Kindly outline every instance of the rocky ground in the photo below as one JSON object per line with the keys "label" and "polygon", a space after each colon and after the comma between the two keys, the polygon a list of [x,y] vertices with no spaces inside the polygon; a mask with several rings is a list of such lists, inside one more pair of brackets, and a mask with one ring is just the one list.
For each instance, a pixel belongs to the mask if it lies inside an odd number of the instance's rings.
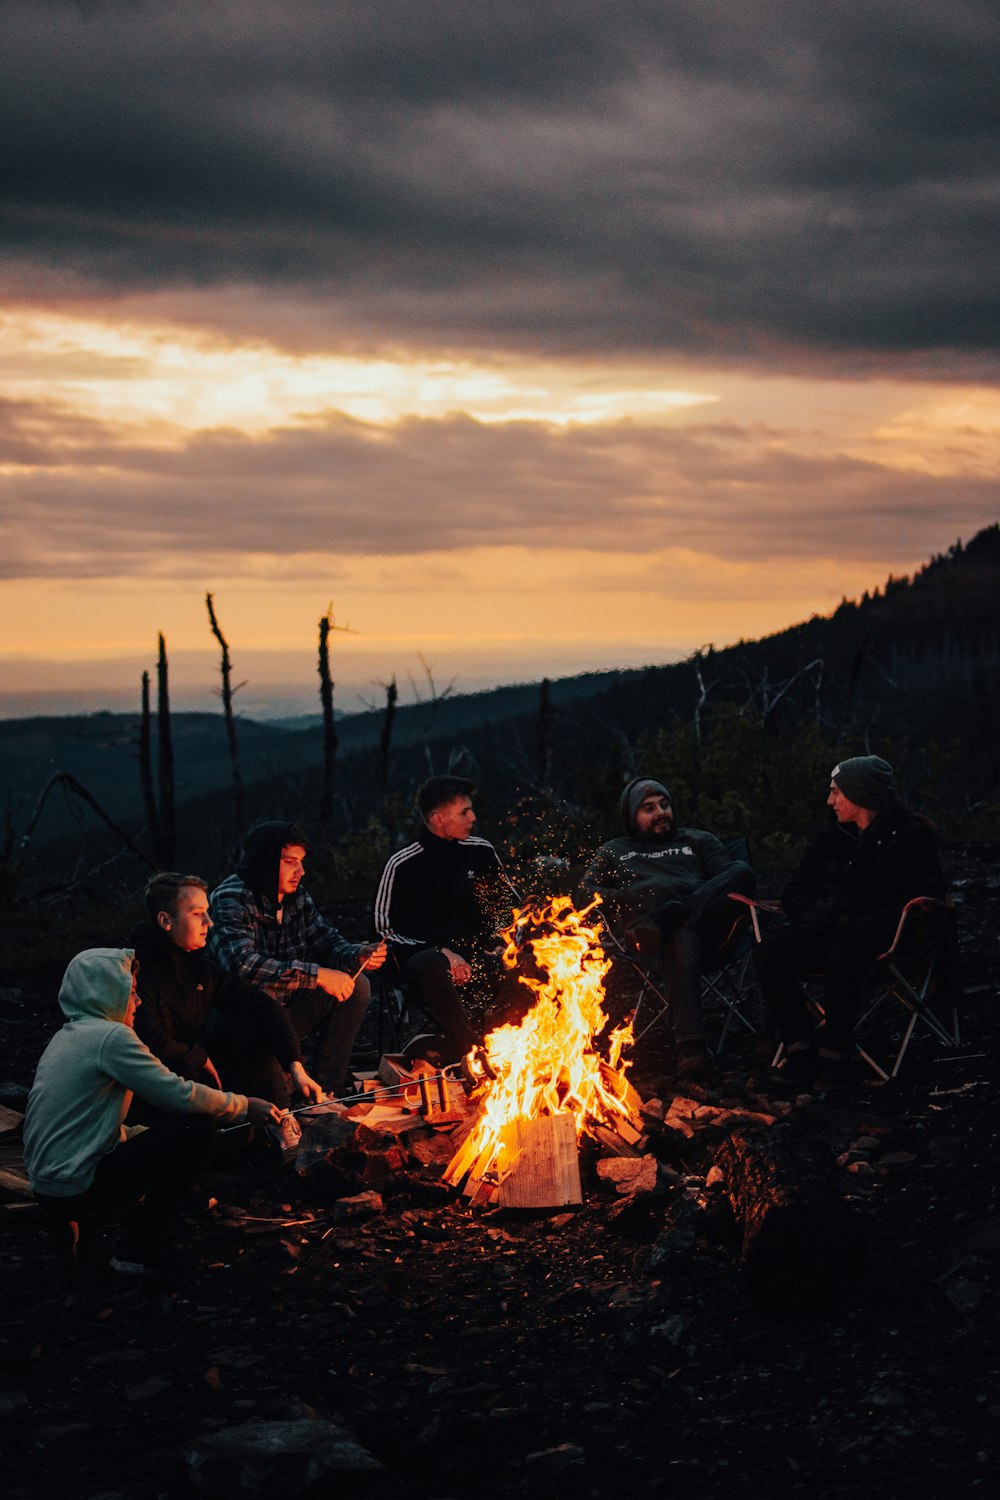
{"label": "rocky ground", "polygon": [[[337,1493],[426,1497],[505,1495],[942,1495],[995,1486],[1000,1458],[1000,1217],[997,1213],[996,1008],[997,849],[963,850],[952,854],[970,990],[961,1053],[950,1057],[920,1039],[897,1083],[792,1099],[770,1084],[768,1043],[736,1037],[716,1083],[693,1097],[691,1137],[651,1121],[651,1147],[661,1163],[657,1193],[625,1200],[597,1173],[597,1151],[583,1151],[585,1204],[575,1211],[531,1215],[473,1208],[439,1183],[440,1165],[364,1152],[308,1173],[227,1166],[210,1180],[219,1204],[188,1221],[192,1270],[174,1286],[140,1286],[99,1269],[71,1288],[61,1283],[36,1211],[9,1199],[0,1209],[3,1298],[0,1416],[6,1427],[5,1491],[10,1500],[61,1493],[76,1497]],[[821,1134],[835,1155],[842,1206],[856,1223],[867,1251],[863,1270],[832,1304],[819,1282],[808,1296],[767,1307],[754,1300],[738,1264],[739,1234],[713,1163],[731,1124],[704,1106],[769,1113]],[[20,1109],[39,1051],[56,1024],[54,971],[1,993],[4,1103]],[[670,1108],[669,1060],[656,1029],[640,1047],[632,1076],[639,1093]],[[339,1199],[377,1191],[382,1209],[356,1219]],[[612,988],[613,1004],[628,1005],[629,984]]]}

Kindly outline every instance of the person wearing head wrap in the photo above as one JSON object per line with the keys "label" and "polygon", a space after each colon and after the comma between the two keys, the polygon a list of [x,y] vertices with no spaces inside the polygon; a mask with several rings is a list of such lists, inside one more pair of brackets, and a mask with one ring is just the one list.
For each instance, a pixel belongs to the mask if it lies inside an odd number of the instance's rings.
{"label": "person wearing head wrap", "polygon": [[704,830],[678,825],[676,802],[667,787],[656,779],[641,776],[628,783],[620,796],[625,833],[598,848],[580,882],[586,896],[600,895],[610,915],[623,921],[628,935],[657,968],[669,999],[680,1076],[705,1076],[710,1069],[700,997],[701,969],[733,927],[732,908],[725,900],[731,891],[751,896],[755,887],[754,874],[747,863],[734,859],[716,836]]}
{"label": "person wearing head wrap", "polygon": [[[152,1055],[135,1034],[133,1024],[138,1002],[133,949],[99,949],[82,951],[69,963],[58,995],[66,1022],[42,1054],[27,1105],[23,1129],[25,1168],[36,1200],[56,1221],[73,1226],[132,1207],[129,1235],[112,1260],[115,1269],[139,1274],[161,1267],[177,1222],[179,1206],[211,1149],[215,1122],[266,1124],[279,1118],[279,1110],[268,1101],[218,1089],[178,1076]],[[137,1129],[124,1123],[134,1093],[162,1113],[155,1125]]]}
{"label": "person wearing head wrap", "polygon": [[[863,980],[880,954],[890,945],[904,904],[917,895],[944,899],[946,891],[933,825],[902,802],[896,794],[892,767],[880,756],[866,755],[843,759],[832,769],[827,801],[834,816],[813,841],[780,899],[791,925],[768,932],[754,954],[763,997],[777,1023],[787,1056],[780,1075],[795,1086],[838,1087],[851,1083],[854,1034]],[[797,976],[816,973],[822,977],[824,1020],[818,1030]]]}
{"label": "person wearing head wrap", "polygon": [[236,871],[211,892],[209,907],[212,925],[206,948],[216,963],[236,974],[243,984],[261,989],[284,1005],[297,1036],[314,1038],[313,1073],[325,1090],[339,1095],[345,1088],[352,1047],[370,999],[370,985],[361,968],[375,969],[385,961],[385,944],[352,944],[324,918],[302,883],[307,853],[305,836],[294,824],[283,821],[264,821],[253,826],[246,837],[242,859]]}

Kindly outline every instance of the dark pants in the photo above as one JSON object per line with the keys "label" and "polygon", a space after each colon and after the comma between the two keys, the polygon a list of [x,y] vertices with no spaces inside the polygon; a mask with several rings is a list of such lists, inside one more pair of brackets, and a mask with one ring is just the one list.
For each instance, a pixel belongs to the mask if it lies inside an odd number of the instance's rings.
{"label": "dark pants", "polygon": [[67,1221],[115,1218],[128,1209],[128,1236],[135,1254],[152,1256],[169,1241],[176,1229],[183,1200],[210,1156],[215,1139],[216,1121],[207,1115],[158,1113],[158,1118],[147,1129],[125,1141],[99,1161],[92,1184],[84,1193],[68,1197],[34,1194],[40,1206],[55,1217]]}
{"label": "dark pants", "polygon": [[819,1039],[824,1049],[837,1053],[851,1053],[854,1044],[853,1031],[859,1007],[863,980],[892,938],[825,927],[804,925],[779,928],[765,936],[753,955],[763,996],[786,1047],[812,1041],[816,1023],[798,979],[799,975],[818,975],[822,980],[825,1020]]}
{"label": "dark pants", "polygon": [[448,1050],[456,1061],[467,1054],[476,1043],[478,1038],[460,998],[458,989],[451,978],[448,960],[439,949],[426,949],[405,960],[400,967],[400,977],[416,989],[421,1003],[439,1026],[448,1046]]}
{"label": "dark pants", "polygon": [[287,1075],[263,1037],[237,1014],[212,1008],[199,1041],[207,1052],[218,1073],[223,1089],[266,1099],[283,1109],[290,1104],[290,1093]]}
{"label": "dark pants", "polygon": [[298,1038],[312,1037],[314,1042],[313,1075],[326,1090],[338,1096],[344,1092],[352,1049],[371,996],[370,983],[363,973],[356,979],[352,994],[341,1003],[321,989],[295,991],[286,1004],[286,1010]]}
{"label": "dark pants", "polygon": [[[739,919],[740,909],[726,898],[731,892],[751,896],[755,888],[755,876],[749,865],[741,863],[706,882],[687,898],[670,903],[650,918],[663,932],[661,945],[651,965],[661,980],[670,1006],[670,1020],[676,1044],[705,1040],[705,1027],[701,1008],[700,979],[703,968],[710,965]],[[686,915],[677,908],[686,908]]]}

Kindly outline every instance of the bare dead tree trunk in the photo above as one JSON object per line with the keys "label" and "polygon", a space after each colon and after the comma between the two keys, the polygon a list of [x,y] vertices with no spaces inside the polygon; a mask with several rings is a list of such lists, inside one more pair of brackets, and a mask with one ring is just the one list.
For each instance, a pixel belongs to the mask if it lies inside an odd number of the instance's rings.
{"label": "bare dead tree trunk", "polygon": [[88,805],[122,844],[149,868],[155,868],[155,864],[143,853],[124,830],[119,827],[93,796],[77,779],[67,772],[57,772],[50,777],[38,797],[35,807],[11,861],[10,872],[11,879],[15,880],[49,795],[58,786],[62,785]]}
{"label": "bare dead tree trunk", "polygon": [[707,688],[701,668],[702,651],[698,651],[692,660],[699,690],[699,694],[693,713],[693,725],[696,742],[700,745],[702,737],[702,711],[707,701],[708,696],[715,684],[709,684]]}
{"label": "bare dead tree trunk", "polygon": [[333,626],[332,607],[319,622],[319,642],[318,667],[323,724],[323,753],[320,807],[320,819],[327,822],[332,815],[337,737],[334,713],[334,683],[330,671],[329,636]]}
{"label": "bare dead tree trunk", "polygon": [[554,713],[551,701],[551,686],[548,678],[544,678],[541,683],[536,728],[536,763],[539,782],[543,788],[550,788],[552,772],[552,740]]}
{"label": "bare dead tree trunk", "polygon": [[244,829],[244,791],[241,773],[236,725],[233,709],[234,690],[231,681],[231,663],[228,643],[223,635],[214,610],[213,596],[206,592],[206,603],[212,632],[219,644],[221,653],[221,694],[231,766],[237,833]]}
{"label": "bare dead tree trunk", "polygon": [[174,864],[176,843],[174,766],[170,717],[168,666],[164,636],[161,632],[158,637],[158,662],[157,666],[158,688],[158,773],[159,789],[158,858],[162,866],[169,868]]}
{"label": "bare dead tree trunk", "polygon": [[152,770],[151,734],[150,679],[148,671],[143,671],[142,676],[142,690],[141,713],[138,747],[138,757],[143,803],[149,838],[152,846],[157,851],[159,847],[159,819]]}
{"label": "bare dead tree trunk", "polygon": [[390,750],[393,725],[398,695],[396,682],[394,677],[386,687],[386,706],[380,736],[377,776],[378,791],[380,799],[384,799],[388,782]]}

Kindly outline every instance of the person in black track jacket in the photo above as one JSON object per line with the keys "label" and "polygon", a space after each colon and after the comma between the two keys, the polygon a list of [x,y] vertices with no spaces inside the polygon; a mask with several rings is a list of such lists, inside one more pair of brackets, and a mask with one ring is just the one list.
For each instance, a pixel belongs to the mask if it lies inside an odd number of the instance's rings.
{"label": "person in black track jacket", "polygon": [[500,970],[491,957],[499,946],[501,930],[509,924],[516,896],[492,844],[472,834],[476,818],[471,800],[477,788],[469,779],[439,775],[423,783],[416,796],[423,825],[416,840],[390,857],[383,871],[375,900],[375,928],[389,946],[390,958],[399,965],[401,977],[416,987],[423,1005],[440,1026],[453,1061],[463,1056],[480,1040],[458,990],[468,985],[479,994],[495,990]]}

